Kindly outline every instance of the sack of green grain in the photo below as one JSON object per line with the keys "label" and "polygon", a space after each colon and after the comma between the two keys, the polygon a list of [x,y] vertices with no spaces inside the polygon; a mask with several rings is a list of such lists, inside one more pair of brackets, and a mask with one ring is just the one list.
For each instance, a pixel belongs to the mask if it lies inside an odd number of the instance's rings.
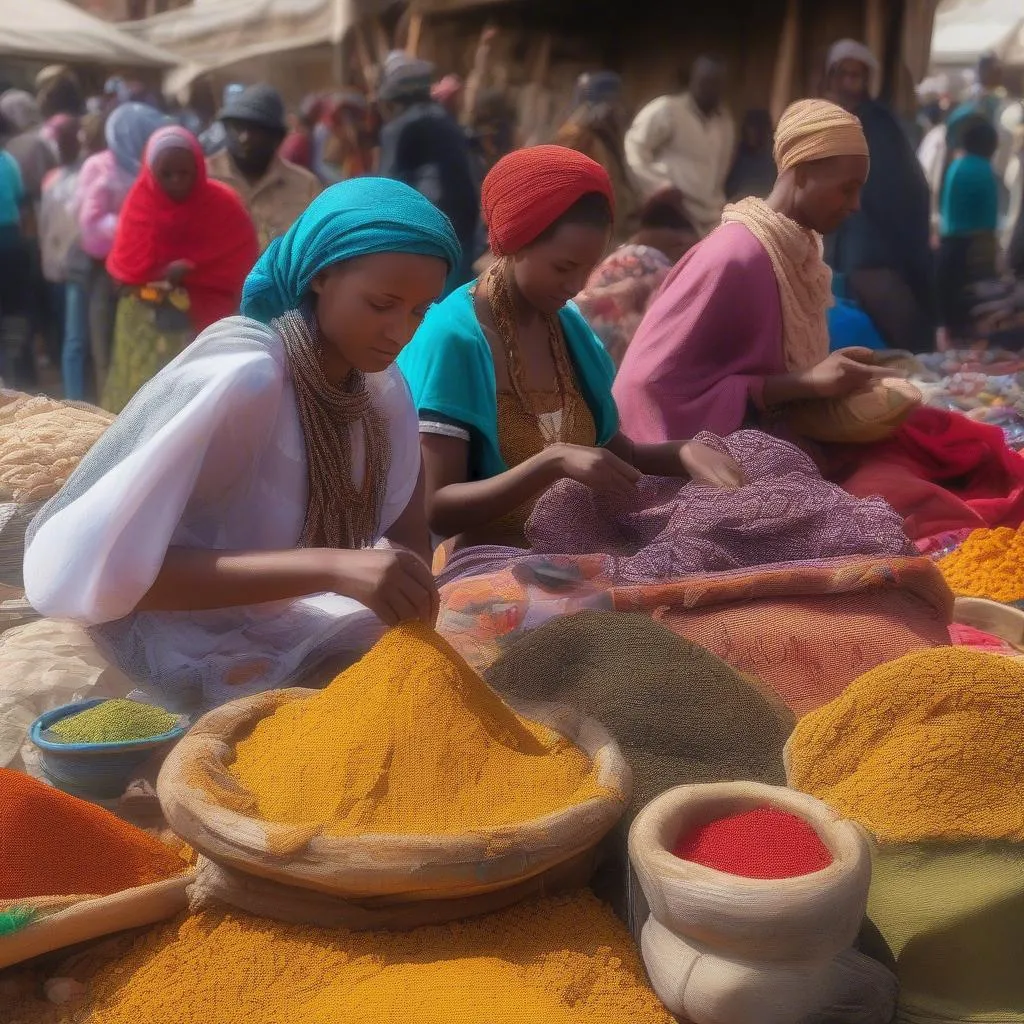
{"label": "sack of green grain", "polygon": [[864,832],[815,799],[780,787],[738,782],[679,787],[654,800],[637,816],[630,833],[630,860],[650,913],[641,933],[641,946],[653,986],[668,1009],[697,1024],[774,1024],[837,1019],[875,1024],[887,1024],[895,1007],[896,981],[891,971],[851,949],[864,920],[870,877],[870,848]]}
{"label": "sack of green grain", "polygon": [[484,896],[505,903],[537,893],[570,864],[582,864],[620,817],[629,799],[630,772],[615,742],[602,726],[568,706],[506,705],[435,633],[410,625],[391,631],[358,663],[321,691],[298,689],[271,692],[225,705],[201,718],[164,762],[157,791],[169,826],[196,850],[223,868],[336,897],[339,915],[368,900],[372,908],[418,901],[466,901],[467,914]]}

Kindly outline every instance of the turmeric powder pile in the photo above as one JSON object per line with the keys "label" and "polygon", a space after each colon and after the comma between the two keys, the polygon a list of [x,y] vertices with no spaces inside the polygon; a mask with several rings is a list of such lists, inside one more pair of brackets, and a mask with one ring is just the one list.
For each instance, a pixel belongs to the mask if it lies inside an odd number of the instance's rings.
{"label": "turmeric powder pile", "polygon": [[288,925],[218,908],[167,923],[137,941],[128,956],[88,979],[86,1000],[75,1007],[75,1020],[84,1024],[225,1024],[248,1021],[270,1024],[384,1024],[406,1020],[418,1024],[671,1024],[671,1019],[648,987],[628,930],[590,893],[536,901],[487,917],[404,933],[356,933]]}
{"label": "turmeric powder pile", "polygon": [[1020,661],[950,646],[918,652],[872,670],[851,684],[838,699],[799,721],[787,747],[789,784],[824,801],[838,812],[861,823],[882,842],[895,843],[940,840],[1002,839],[1024,842],[1024,747],[1019,736],[1024,709],[1024,666]]}
{"label": "turmeric powder pile", "polygon": [[283,824],[319,824],[324,834],[337,836],[367,833],[452,835],[522,822],[609,792],[598,783],[593,765],[578,747],[549,729],[518,717],[469,667],[443,639],[423,625],[406,624],[388,632],[364,658],[312,698],[287,703],[255,726],[250,735],[238,744],[230,771],[254,797],[260,817]]}
{"label": "turmeric powder pile", "polygon": [[940,560],[938,566],[951,590],[958,595],[985,598],[1008,603],[1024,600],[1024,530],[999,528],[974,530],[961,547]]}

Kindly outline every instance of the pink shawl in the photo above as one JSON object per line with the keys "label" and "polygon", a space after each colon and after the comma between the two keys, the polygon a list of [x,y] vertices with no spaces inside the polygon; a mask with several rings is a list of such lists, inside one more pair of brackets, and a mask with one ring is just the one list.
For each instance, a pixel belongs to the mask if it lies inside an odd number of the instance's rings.
{"label": "pink shawl", "polygon": [[682,257],[652,302],[625,355],[613,389],[624,432],[634,441],[647,443],[692,437],[704,429],[723,437],[739,429],[747,419],[751,406],[759,408],[764,377],[787,372],[783,354],[782,313],[777,280],[767,251],[747,228],[734,222],[720,227]]}

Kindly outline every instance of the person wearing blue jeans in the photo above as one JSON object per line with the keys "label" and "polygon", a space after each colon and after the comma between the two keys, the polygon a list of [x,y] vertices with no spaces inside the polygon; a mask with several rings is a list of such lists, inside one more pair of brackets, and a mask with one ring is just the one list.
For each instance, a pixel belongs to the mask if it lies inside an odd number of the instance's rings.
{"label": "person wearing blue jeans", "polygon": [[88,293],[87,286],[79,280],[68,280],[65,285],[64,322],[64,339],[61,358],[61,367],[65,399],[83,401],[87,400],[86,387],[86,375],[90,344]]}

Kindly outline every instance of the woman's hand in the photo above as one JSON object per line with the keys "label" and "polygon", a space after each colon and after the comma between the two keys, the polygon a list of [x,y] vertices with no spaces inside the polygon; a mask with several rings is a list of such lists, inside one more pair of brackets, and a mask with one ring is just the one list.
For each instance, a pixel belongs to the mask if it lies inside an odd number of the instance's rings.
{"label": "woman's hand", "polygon": [[743,472],[738,463],[730,456],[706,445],[691,441],[683,444],[680,450],[680,461],[691,478],[695,483],[727,489],[736,489],[744,484]]}
{"label": "woman's hand", "polygon": [[824,360],[800,375],[809,397],[824,398],[841,397],[865,388],[875,381],[893,376],[893,370],[873,364],[871,349],[855,347],[835,351]]}
{"label": "woman's hand", "polygon": [[386,624],[391,626],[417,619],[433,627],[438,614],[439,598],[434,578],[429,567],[416,555],[405,549],[387,550],[333,551],[329,554],[333,561],[330,572],[335,592],[358,601],[376,614]]}
{"label": "woman's hand", "polygon": [[178,260],[169,264],[164,273],[164,279],[170,286],[175,288],[180,286],[184,280],[195,268],[195,264],[188,260]]}
{"label": "woman's hand", "polygon": [[605,448],[566,444],[557,444],[546,450],[554,461],[559,476],[571,479],[599,491],[627,495],[635,492],[636,486],[642,475],[640,471]]}

